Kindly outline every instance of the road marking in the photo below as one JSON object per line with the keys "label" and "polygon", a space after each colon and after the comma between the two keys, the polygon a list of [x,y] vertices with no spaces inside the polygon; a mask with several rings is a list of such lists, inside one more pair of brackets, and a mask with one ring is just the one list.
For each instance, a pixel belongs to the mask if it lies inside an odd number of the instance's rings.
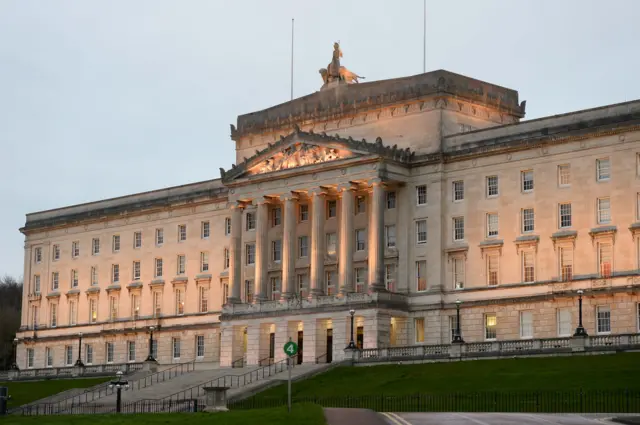
{"label": "road marking", "polygon": [[474,418],[463,415],[459,413],[453,413],[453,415],[458,416],[465,419],[473,422],[479,425],[491,425],[491,424]]}
{"label": "road marking", "polygon": [[405,419],[398,415],[399,414],[393,413],[391,411],[390,415],[397,419],[398,422],[403,425],[413,425]]}
{"label": "road marking", "polygon": [[397,421],[392,415],[393,414],[389,413],[383,412],[382,415],[384,416],[395,425],[406,425],[401,422]]}

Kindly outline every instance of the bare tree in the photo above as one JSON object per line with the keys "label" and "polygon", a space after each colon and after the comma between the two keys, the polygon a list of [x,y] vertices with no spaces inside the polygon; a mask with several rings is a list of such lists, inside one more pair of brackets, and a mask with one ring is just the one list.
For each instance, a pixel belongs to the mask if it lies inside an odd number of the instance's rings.
{"label": "bare tree", "polygon": [[0,278],[0,325],[0,364],[0,369],[6,369],[10,367],[12,360],[13,340],[20,326],[21,318],[22,294],[22,289],[23,283],[10,276],[6,275]]}

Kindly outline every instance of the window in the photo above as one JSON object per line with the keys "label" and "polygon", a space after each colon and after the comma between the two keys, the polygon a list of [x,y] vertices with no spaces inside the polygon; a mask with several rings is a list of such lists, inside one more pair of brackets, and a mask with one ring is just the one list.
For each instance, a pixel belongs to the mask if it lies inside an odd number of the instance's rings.
{"label": "window", "polygon": [[79,283],[78,271],[76,269],[72,269],[74,270],[71,270],[71,287],[74,288],[78,287]]}
{"label": "window", "polygon": [[302,222],[307,221],[309,216],[309,208],[307,204],[300,204],[298,209],[299,215],[299,221]]}
{"label": "window", "polygon": [[390,292],[396,292],[396,264],[385,264],[385,285],[386,289]]}
{"label": "window", "polygon": [[533,338],[533,313],[530,311],[524,311],[520,313],[520,338],[525,339],[529,338]]}
{"label": "window", "polygon": [[197,335],[196,338],[196,356],[199,358],[203,358],[205,354],[205,343],[204,336],[202,335]]}
{"label": "window", "polygon": [[326,272],[326,279],[325,284],[326,292],[325,290],[326,295],[330,296],[335,294],[335,286],[337,278],[337,274],[335,270],[331,270]]}
{"label": "window", "polygon": [[180,339],[178,338],[172,338],[172,345],[173,359],[176,360],[180,359],[181,355],[181,346]]}
{"label": "window", "polygon": [[416,202],[417,206],[419,206],[426,205],[427,201],[427,189],[426,185],[418,185],[420,186],[416,186]]}
{"label": "window", "polygon": [[41,290],[41,281],[40,276],[41,275],[37,274],[35,275],[34,276],[34,293],[36,294],[40,294]]}
{"label": "window", "polygon": [[162,313],[162,292],[160,291],[154,291],[153,294],[153,318],[157,318],[161,317]]}
{"label": "window", "polygon": [[497,213],[488,213],[487,216],[487,237],[490,237],[489,238],[498,236],[499,226],[499,217]]}
{"label": "window", "polygon": [[97,305],[97,299],[93,298],[92,297],[89,301],[89,322],[92,323],[96,323],[98,318]]}
{"label": "window", "polygon": [[114,253],[119,252],[120,250],[120,235],[113,235],[112,240],[112,249]]}
{"label": "window", "polygon": [[607,278],[611,277],[612,273],[612,243],[599,242],[598,245],[598,251],[599,269],[600,277]]}
{"label": "window", "polygon": [[155,261],[154,278],[159,278],[163,277],[163,259],[161,258],[156,258]]}
{"label": "window", "polygon": [[607,224],[611,222],[610,198],[599,198],[597,201],[597,220],[598,224]]}
{"label": "window", "polygon": [[72,255],[72,258],[76,258],[79,256],[80,250],[79,241],[73,241],[72,243],[72,247],[71,251]]}
{"label": "window", "polygon": [[365,213],[366,209],[366,201],[364,196],[356,196],[356,214],[358,214]]}
{"label": "window", "polygon": [[334,200],[328,200],[327,203],[327,218],[333,218],[337,216],[337,202]]}
{"label": "window", "polygon": [[563,165],[559,165],[558,168],[558,186],[561,187],[566,187],[570,186],[571,182],[571,171],[570,166],[569,164],[565,164]]}
{"label": "window", "polygon": [[32,312],[31,310],[32,316],[32,325],[33,329],[37,329],[39,325],[39,307],[35,306],[32,306]]}
{"label": "window", "polygon": [[45,366],[48,367],[53,367],[53,349],[49,347],[46,347],[45,352],[46,361]]}
{"label": "window", "polygon": [[230,252],[228,248],[224,248],[223,255],[223,269],[228,269],[230,266]]}
{"label": "window", "polygon": [[152,341],[151,339],[151,349],[153,358],[157,359],[158,357],[158,341],[157,339],[153,339]]}
{"label": "window", "polygon": [[69,366],[73,365],[73,347],[71,346],[65,346],[65,365]]}
{"label": "window", "polygon": [[93,345],[91,344],[85,344],[85,362],[88,366],[89,365],[93,364]]}
{"label": "window", "polygon": [[416,287],[418,292],[425,291],[427,290],[427,280],[426,260],[419,260],[421,261],[416,261],[415,265],[416,281]]}
{"label": "window", "polygon": [[534,208],[522,209],[522,233],[533,232],[535,229],[535,217]]}
{"label": "window", "polygon": [[366,233],[364,229],[357,229],[355,231],[356,251],[364,251],[366,246]]}
{"label": "window", "polygon": [[453,184],[453,200],[456,201],[460,201],[464,199],[464,182],[462,181],[454,181]]}
{"label": "window", "polygon": [[179,289],[178,288],[175,292],[175,305],[176,305],[175,309],[176,315],[181,316],[179,315],[184,315],[184,308],[185,304],[184,299],[184,294],[183,290]]}
{"label": "window", "polygon": [[111,322],[112,321],[116,321],[118,318],[118,298],[115,296],[111,296],[110,295],[109,300],[110,313],[109,313]]}
{"label": "window", "polygon": [[337,241],[337,233],[327,233],[326,236],[326,243],[327,253],[330,255],[335,255],[336,253]]}
{"label": "window", "polygon": [[636,212],[636,221],[640,221],[640,193],[637,193]]}
{"label": "window", "polygon": [[452,258],[453,283],[455,289],[464,289],[465,283],[465,269],[464,258],[456,256]]}
{"label": "window", "polygon": [[388,191],[390,192],[386,192],[386,208],[389,209],[395,209],[396,207],[396,192],[394,191]]}
{"label": "window", "polygon": [[424,343],[425,331],[425,320],[422,316],[421,318],[415,318],[414,320],[415,332],[415,342],[418,343]]}
{"label": "window", "polygon": [[70,300],[69,303],[69,325],[72,326],[76,325],[77,321],[77,305],[75,300]]}
{"label": "window", "polygon": [[201,222],[201,238],[204,239],[208,239],[210,235],[210,222],[208,221],[205,221]]}
{"label": "window", "polygon": [[524,283],[531,283],[535,281],[534,253],[531,251],[524,251],[521,253],[522,257],[522,274]]}
{"label": "window", "polygon": [[464,217],[457,217],[453,218],[453,237],[454,241],[463,241],[465,236],[464,231]]}
{"label": "window", "polygon": [[573,249],[570,247],[559,247],[558,251],[560,270],[560,276],[562,281],[571,281],[573,277],[573,267],[572,263],[573,257]]}
{"label": "window", "polygon": [[596,306],[597,328],[597,334],[607,334],[611,332],[611,312],[609,306]]}
{"label": "window", "polygon": [[207,252],[201,252],[200,255],[200,271],[203,272],[208,272],[209,270],[209,253]]}
{"label": "window", "polygon": [[113,264],[112,267],[112,283],[117,284],[115,283],[119,283],[119,279],[120,275],[119,270],[119,265],[117,264]]}
{"label": "window", "polygon": [[559,337],[566,337],[572,335],[572,314],[570,309],[564,308],[566,309],[557,309],[557,332]]}
{"label": "window", "polygon": [[59,288],[59,272],[52,272],[52,291],[57,291]]}
{"label": "window", "polygon": [[91,285],[94,286],[98,286],[99,282],[98,281],[98,274],[97,267],[93,266],[90,271],[91,277]]}
{"label": "window", "polygon": [[133,269],[132,277],[134,281],[136,281],[140,280],[141,276],[141,265],[140,261],[135,261],[133,262],[132,271]]}
{"label": "window", "polygon": [[[204,313],[208,312],[208,288],[201,286],[199,289],[199,311],[200,313]],[[225,302],[226,304],[226,299]]]}
{"label": "window", "polygon": [[35,360],[34,349],[32,348],[28,348],[27,351],[27,368],[33,368],[34,366],[34,358]]}
{"label": "window", "polygon": [[226,305],[228,303],[229,291],[229,284],[228,279],[223,279],[221,280],[222,292],[222,305]]}
{"label": "window", "polygon": [[139,232],[134,232],[134,234],[133,245],[134,249],[138,249],[142,247],[142,232],[138,231]]}
{"label": "window", "polygon": [[99,238],[93,238],[92,241],[92,255],[98,255],[100,252],[100,242]]}
{"label": "window", "polygon": [[300,236],[298,239],[298,247],[299,257],[302,258],[308,257],[308,236]]}
{"label": "window", "polygon": [[495,314],[485,314],[485,340],[495,340],[497,337],[496,326],[497,328],[497,318]]}
{"label": "window", "polygon": [[298,293],[301,298],[304,298],[306,295],[306,291],[308,287],[308,275],[306,274],[298,274],[297,277],[297,287]]}
{"label": "window", "polygon": [[365,292],[366,280],[366,269],[363,267],[359,267],[355,269],[356,292],[360,293],[364,293]]}
{"label": "window", "polygon": [[185,255],[178,255],[177,260],[177,275],[181,275],[185,274],[186,270],[186,259]]}
{"label": "window", "polygon": [[114,343],[112,342],[107,342],[106,345],[106,359],[107,363],[113,363],[114,361]]}
{"label": "window", "polygon": [[60,258],[60,245],[56,244],[54,244],[52,248],[52,260],[54,261],[58,261]]}
{"label": "window", "polygon": [[41,263],[42,259],[42,248],[40,247],[36,247],[34,251],[34,259],[35,263]]}
{"label": "window", "polygon": [[486,256],[487,260],[487,282],[488,286],[494,286],[498,285],[499,281],[499,255],[496,253],[491,253]]}
{"label": "window", "polygon": [[533,191],[534,187],[534,175],[532,170],[528,170],[526,171],[522,171],[521,173],[522,185],[522,191],[525,192],[529,192]]}
{"label": "window", "polygon": [[396,226],[394,225],[389,225],[385,226],[385,239],[387,248],[395,248],[396,246]]}
{"label": "window", "polygon": [[269,282],[269,293],[270,297],[268,297],[272,300],[277,300],[280,298],[281,286],[281,277],[277,276],[271,276]]}
{"label": "window", "polygon": [[138,320],[140,317],[140,307],[141,303],[140,296],[139,294],[132,294],[131,297],[131,316],[134,320]]}
{"label": "window", "polygon": [[596,161],[597,177],[597,181],[608,181],[610,178],[610,162],[609,158],[604,158],[602,159],[597,159]]}
{"label": "window", "polygon": [[282,240],[273,240],[271,246],[272,244],[272,261],[275,262],[280,262],[282,259]]}
{"label": "window", "polygon": [[51,304],[50,307],[50,327],[55,328],[57,325],[57,304]]}
{"label": "window", "polygon": [[563,203],[559,205],[559,228],[568,228],[572,226],[572,211],[571,213],[572,208],[570,203]]}
{"label": "window", "polygon": [[486,191],[487,197],[493,197],[498,196],[499,192],[499,183],[498,176],[493,175],[495,176],[488,176],[486,179]]}
{"label": "window", "polygon": [[254,265],[255,263],[255,244],[251,243],[252,244],[246,244],[245,247],[245,251],[246,264],[249,265]]}
{"label": "window", "polygon": [[135,362],[136,358],[136,345],[135,341],[128,341],[127,343],[128,361],[131,362]]}
{"label": "window", "polygon": [[227,217],[226,216],[224,223],[224,232],[225,236],[229,236],[231,233],[231,218]]}
{"label": "window", "polygon": [[164,231],[162,228],[159,228],[155,229],[155,242],[156,246],[162,246],[164,242]]}
{"label": "window", "polygon": [[185,225],[178,225],[178,241],[181,242],[186,241],[187,237],[187,226]]}
{"label": "window", "polygon": [[423,220],[417,220],[416,223],[416,243],[419,244],[426,244],[427,240],[427,222],[424,218]]}
{"label": "window", "polygon": [[251,304],[249,303],[253,303],[253,296],[254,290],[253,285],[253,281],[249,280],[245,280],[245,302]]}
{"label": "window", "polygon": [[278,226],[282,224],[282,210],[280,207],[276,207],[271,210],[272,226]]}

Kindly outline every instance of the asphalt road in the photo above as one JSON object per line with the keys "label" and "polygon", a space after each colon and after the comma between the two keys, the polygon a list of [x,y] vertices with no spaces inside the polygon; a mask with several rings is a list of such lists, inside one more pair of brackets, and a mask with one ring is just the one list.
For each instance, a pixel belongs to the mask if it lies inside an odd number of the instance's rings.
{"label": "asphalt road", "polygon": [[389,425],[594,425],[613,424],[605,419],[611,417],[611,415],[593,415],[585,416],[575,415],[527,414],[493,413],[383,413],[382,415]]}

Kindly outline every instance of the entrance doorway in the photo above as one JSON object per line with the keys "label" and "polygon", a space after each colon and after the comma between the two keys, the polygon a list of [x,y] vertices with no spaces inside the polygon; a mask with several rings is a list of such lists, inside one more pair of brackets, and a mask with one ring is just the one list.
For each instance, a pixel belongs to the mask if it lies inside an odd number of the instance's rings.
{"label": "entrance doorway", "polygon": [[270,333],[269,346],[269,358],[272,363],[275,357],[275,333]]}
{"label": "entrance doorway", "polygon": [[302,364],[303,358],[303,331],[298,331],[298,343],[297,341],[298,349],[297,360],[297,364]]}
{"label": "entrance doorway", "polygon": [[331,364],[332,360],[332,350],[333,342],[332,329],[327,329],[326,344],[326,362]]}
{"label": "entrance doorway", "polygon": [[362,349],[363,348],[364,334],[364,327],[362,326],[358,326],[357,329],[356,340],[356,344],[358,349]]}

